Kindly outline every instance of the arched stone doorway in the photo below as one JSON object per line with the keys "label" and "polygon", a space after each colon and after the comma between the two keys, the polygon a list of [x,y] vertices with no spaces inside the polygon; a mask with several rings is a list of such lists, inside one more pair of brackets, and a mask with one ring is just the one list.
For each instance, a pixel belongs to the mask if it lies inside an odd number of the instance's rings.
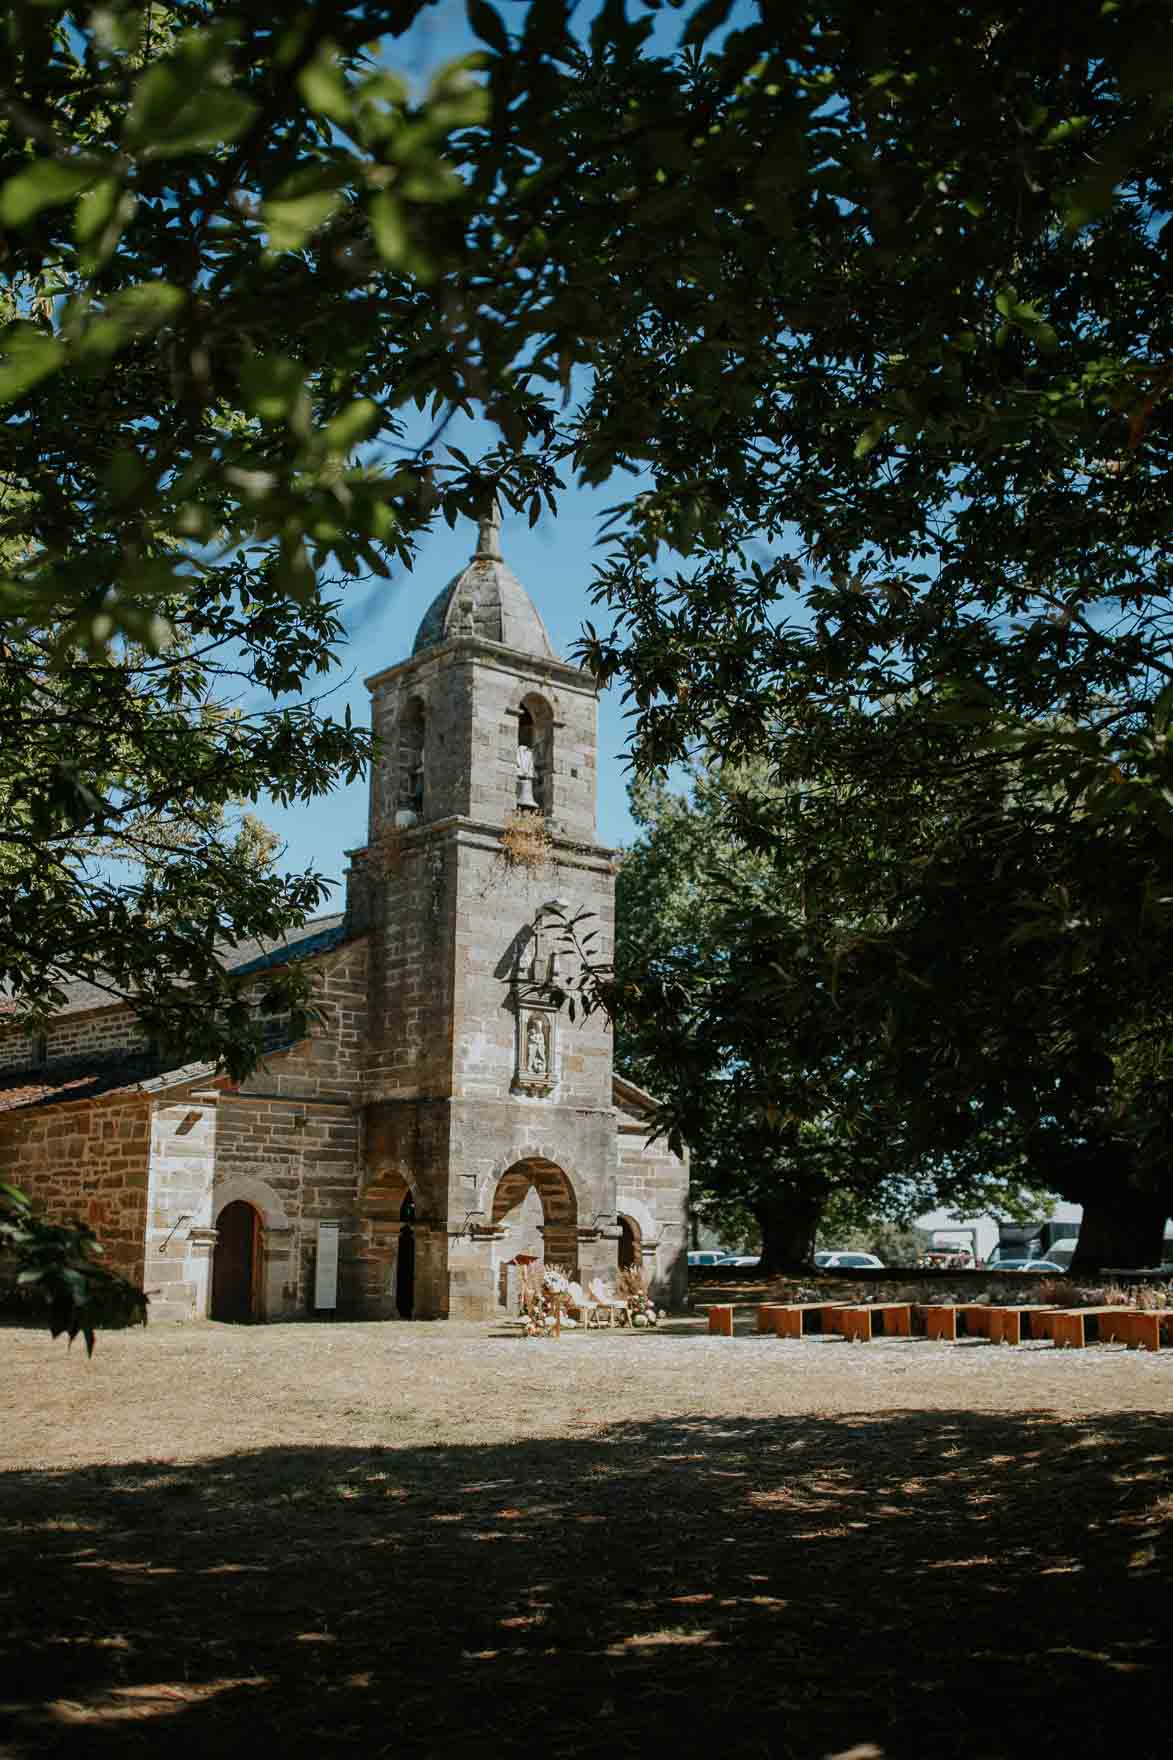
{"label": "arched stone doorway", "polygon": [[400,1222],[395,1277],[396,1299],[396,1311],[401,1319],[412,1319],[414,1311],[415,1283],[415,1233],[412,1225],[416,1215],[414,1197],[409,1189],[399,1211]]}
{"label": "arched stone doorway", "polygon": [[[519,1252],[535,1252],[547,1262],[565,1268],[576,1278],[578,1271],[578,1216],[576,1196],[567,1174],[553,1162],[536,1156],[515,1163],[500,1177],[493,1199],[491,1218],[493,1227],[510,1226],[510,1257]],[[538,1224],[534,1194],[540,1204],[541,1219]]]}
{"label": "arched stone doorway", "polygon": [[211,1319],[231,1323],[246,1323],[259,1319],[262,1233],[260,1218],[252,1204],[241,1199],[226,1204],[217,1217],[217,1236],[212,1271]]}
{"label": "arched stone doorway", "polygon": [[618,1218],[621,1232],[618,1244],[618,1267],[620,1271],[642,1266],[642,1232],[638,1224],[633,1218],[621,1213]]}

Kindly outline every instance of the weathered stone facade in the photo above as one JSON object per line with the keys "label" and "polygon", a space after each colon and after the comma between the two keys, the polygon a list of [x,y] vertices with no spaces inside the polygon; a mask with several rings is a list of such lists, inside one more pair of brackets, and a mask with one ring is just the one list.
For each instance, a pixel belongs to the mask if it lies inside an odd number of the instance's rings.
{"label": "weathered stone facade", "polygon": [[613,939],[614,868],[595,834],[596,706],[593,680],[555,657],[534,606],[501,560],[494,526],[484,524],[475,558],[428,610],[412,656],[369,680],[380,755],[371,777],[368,843],[351,854],[346,916],[309,926],[303,937],[240,964],[244,977],[287,957],[310,962],[314,1006],[307,1036],[274,1050],[243,1085],[191,1068],[101,1091],[101,1074],[52,1089],[53,1059],[142,1052],[143,1038],[129,1009],[102,1007],[89,986],[50,1027],[48,1047],[0,1034],[0,1065],[41,1065],[47,1091],[37,1095],[15,1075],[0,1132],[9,1171],[54,1214],[89,1213],[117,1263],[145,1281],[157,1317],[289,1317],[314,1311],[317,1256],[337,1249],[336,1309],[349,1315],[492,1318],[511,1297],[510,1262],[523,1250],[611,1281],[619,1263],[643,1265],[658,1301],[677,1306],[685,1295],[687,1166],[663,1147],[646,1144],[650,1099],[613,1075],[609,1027],[600,1013],[571,1017],[566,993],[575,976],[565,923],[594,932],[593,954],[605,959]]}

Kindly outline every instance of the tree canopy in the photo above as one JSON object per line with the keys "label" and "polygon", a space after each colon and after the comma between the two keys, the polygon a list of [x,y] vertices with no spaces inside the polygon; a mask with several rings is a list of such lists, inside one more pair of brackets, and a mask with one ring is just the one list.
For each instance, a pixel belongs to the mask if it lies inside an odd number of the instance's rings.
{"label": "tree canopy", "polygon": [[[926,1052],[958,1119],[981,1099],[991,1064],[957,997],[1005,1027],[1026,998],[1038,1079],[1078,1085],[1106,1058],[1146,1093],[1145,1180],[1163,1143],[1164,1000],[1140,982],[1145,943],[1165,933],[1172,817],[1169,493],[1171,41],[1156,3],[826,0],[779,15],[710,0],[684,10],[679,50],[655,51],[653,5],[608,0],[585,22],[562,0],[501,12],[476,0],[467,14],[481,50],[418,92],[395,66],[395,40],[424,8],[316,2],[288,20],[255,3],[112,4],[83,19],[64,7],[20,0],[7,11],[0,111],[0,215],[8,276],[0,338],[0,699],[5,704],[0,982],[28,1017],[51,1006],[61,972],[106,976],[162,1033],[241,1071],[257,1043],[216,946],[299,922],[321,897],[321,878],[256,872],[224,831],[224,808],[263,794],[310,800],[367,761],[369,739],[308,694],[335,663],[348,582],[405,565],[431,519],[478,512],[493,491],[536,519],[570,472],[594,484],[631,469],[640,480],[615,508],[585,660],[630,692],[636,762],[654,769],[698,745],[769,763],[779,780],[834,775],[836,811],[889,813],[901,786],[954,802],[955,729],[970,730],[965,766],[1032,780],[1009,816],[967,797],[953,841],[902,846],[915,886],[882,958],[924,960],[923,1006],[894,1010],[889,1043],[911,1085]],[[95,836],[121,841],[180,820],[195,833],[127,882],[87,865]],[[761,996],[786,1016],[799,956],[767,915],[753,949]],[[838,928],[818,943],[827,980],[877,986],[875,936],[846,945]],[[476,407],[496,425],[498,445],[476,461],[443,449],[447,416]],[[406,421],[417,405],[433,412],[430,436],[409,446]],[[1106,996],[1114,1039],[1090,1032]]]}
{"label": "tree canopy", "polygon": [[863,854],[857,814],[824,819],[816,836],[823,867],[817,875],[811,846],[789,834],[790,820],[805,804],[760,767],[711,765],[691,772],[689,793],[643,784],[632,791],[641,836],[621,857],[617,891],[615,971],[607,975],[617,1019],[616,1056],[620,1066],[660,1098],[659,1129],[691,1147],[692,1203],[705,1218],[732,1222],[751,1212],[761,1232],[763,1263],[769,1271],[806,1262],[829,1206],[840,1226],[886,1219],[902,1223],[939,1204],[1013,1215],[1045,1198],[1042,1179],[1027,1164],[1023,1136],[997,1108],[960,1103],[957,1091],[927,1119],[912,1090],[895,1082],[889,1022],[901,1005],[901,975],[889,961],[885,987],[837,983],[827,945],[832,934],[889,950],[888,890],[873,878],[870,892],[859,876],[896,867],[899,853],[876,842]]}

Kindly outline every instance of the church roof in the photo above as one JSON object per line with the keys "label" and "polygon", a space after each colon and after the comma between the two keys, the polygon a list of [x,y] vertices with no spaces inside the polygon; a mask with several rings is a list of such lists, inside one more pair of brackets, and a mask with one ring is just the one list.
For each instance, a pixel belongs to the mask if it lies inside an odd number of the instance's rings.
{"label": "church roof", "polygon": [[[346,938],[344,914],[338,913],[310,921],[277,943],[255,937],[245,939],[231,947],[221,946],[218,951],[224,968],[246,976],[283,964],[301,960],[329,951]],[[121,997],[90,981],[80,979],[65,982],[61,987],[66,999],[64,1005],[54,1012],[53,1019],[94,1009],[127,1006]],[[0,1025],[5,1013],[12,1012],[12,1003],[0,1000]]]}
{"label": "church roof", "polygon": [[500,518],[498,510],[480,522],[477,546],[469,562],[433,600],[419,627],[412,651],[414,656],[464,635],[498,643],[514,651],[548,659],[557,659],[541,617],[520,582],[503,559],[500,544]]}
{"label": "church roof", "polygon": [[150,1093],[213,1077],[216,1072],[214,1063],[191,1063],[159,1074],[158,1061],[144,1055],[122,1054],[59,1059],[39,1069],[0,1071],[0,1114],[20,1109],[70,1101],[90,1100],[118,1091]]}

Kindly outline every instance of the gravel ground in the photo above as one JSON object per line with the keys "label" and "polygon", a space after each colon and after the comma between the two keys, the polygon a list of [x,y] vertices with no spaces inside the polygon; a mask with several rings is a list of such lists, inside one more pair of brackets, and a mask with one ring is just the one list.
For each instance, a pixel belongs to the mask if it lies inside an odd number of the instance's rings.
{"label": "gravel ground", "polygon": [[34,1331],[0,1331],[0,1755],[11,1760],[173,1760],[274,1753],[291,1760],[359,1753],[370,1760],[533,1760],[535,1751],[577,1760],[963,1760],[1141,1760],[1169,1753],[1172,1724],[1173,1355],[893,1340],[788,1342],[754,1336],[748,1305],[733,1340],[709,1338],[699,1316],[650,1334],[568,1334],[556,1343],[455,1324],[158,1327],[100,1339],[93,1362]]}
{"label": "gravel ground", "polygon": [[679,1416],[756,1417],[947,1411],[1076,1414],[1173,1411],[1173,1352],[1137,1353],[1113,1345],[1061,1352],[1045,1341],[1008,1349],[978,1340],[951,1345],[897,1338],[858,1345],[818,1337],[792,1342],[755,1336],[749,1310],[733,1340],[709,1338],[702,1318],[671,1322],[657,1333],[566,1333],[559,1341],[529,1340],[490,1327],[453,1324],[301,1324],[252,1329],[204,1324],[102,1336],[92,1360],[31,1329],[0,1331],[0,1385],[4,1386],[0,1465],[49,1468],[140,1460],[194,1460],[229,1449],[300,1445],[405,1446],[446,1441],[499,1443],[593,1431],[603,1426]]}

